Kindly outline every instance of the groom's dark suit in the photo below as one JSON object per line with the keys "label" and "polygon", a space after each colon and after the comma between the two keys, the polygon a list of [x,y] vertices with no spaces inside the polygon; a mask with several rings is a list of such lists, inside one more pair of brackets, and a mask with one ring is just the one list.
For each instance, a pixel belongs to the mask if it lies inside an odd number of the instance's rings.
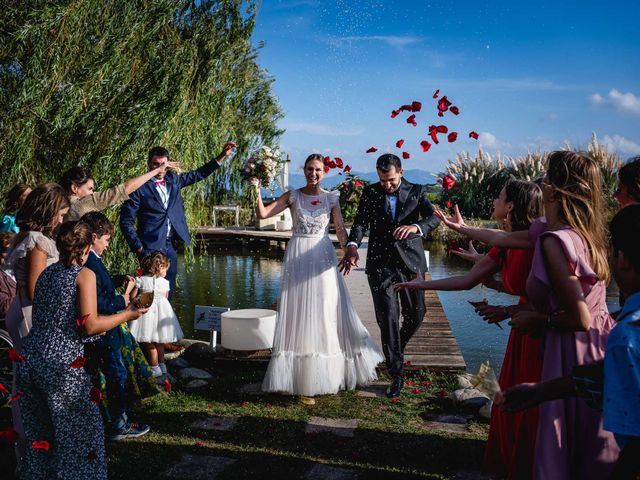
{"label": "groom's dark suit", "polygon": [[[395,218],[391,217],[388,195],[379,182],[365,187],[359,203],[355,220],[350,232],[349,241],[359,246],[368,229],[369,237],[366,264],[366,270],[373,298],[377,322],[380,328],[383,349],[389,373],[394,377],[402,375],[404,359],[403,354],[406,345],[423,320],[426,311],[423,291],[404,289],[394,293],[393,283],[411,280],[417,273],[422,276],[427,270],[422,237],[418,234],[413,234],[403,240],[396,240],[392,235],[396,228],[403,225],[417,225],[424,236],[439,225],[439,220],[433,214],[435,210],[427,198],[425,188],[402,179],[396,192],[397,196]],[[403,320],[401,328],[399,322],[400,306],[402,310]]]}

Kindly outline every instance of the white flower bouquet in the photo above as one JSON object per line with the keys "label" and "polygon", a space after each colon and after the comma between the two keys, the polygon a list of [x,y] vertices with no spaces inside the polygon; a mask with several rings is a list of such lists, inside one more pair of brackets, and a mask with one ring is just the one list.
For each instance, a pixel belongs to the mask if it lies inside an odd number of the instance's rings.
{"label": "white flower bouquet", "polygon": [[247,187],[244,195],[249,204],[254,205],[257,203],[257,196],[259,193],[259,188],[252,188],[255,186],[262,187],[273,190],[274,186],[274,180],[281,170],[283,165],[286,161],[282,159],[279,149],[272,149],[267,146],[263,146],[249,158],[246,163],[243,170],[243,177],[247,182]]}

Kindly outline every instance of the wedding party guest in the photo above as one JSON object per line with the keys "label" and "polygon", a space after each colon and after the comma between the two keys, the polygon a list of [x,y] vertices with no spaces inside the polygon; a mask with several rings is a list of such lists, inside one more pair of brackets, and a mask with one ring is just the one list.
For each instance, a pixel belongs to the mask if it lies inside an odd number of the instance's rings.
{"label": "wedding party guest", "polygon": [[[538,410],[532,409],[524,412],[510,413],[494,406],[491,412],[490,428],[484,456],[484,470],[492,474],[511,479],[522,480],[531,478],[538,420]],[[533,249],[505,249],[494,247],[481,259],[472,268],[466,275],[428,281],[421,278],[393,285],[397,289],[442,290],[468,290],[481,283],[506,293],[520,297],[519,304],[528,304],[525,287],[531,269]],[[536,183],[519,180],[512,180],[507,183],[493,203],[492,219],[496,220],[505,231],[527,231],[531,224],[543,214],[542,193]],[[517,384],[539,381],[542,367],[542,352],[540,339],[523,333],[515,329],[511,329],[498,381],[502,391]],[[501,282],[494,280],[493,274],[501,273]]]}
{"label": "wedding party guest", "polygon": [[[275,201],[265,207],[258,191],[256,216],[261,219],[277,215],[289,207],[292,213],[293,223],[292,237],[287,246],[284,258],[278,314],[272,354],[262,386],[263,391],[300,395],[302,404],[313,405],[317,395],[334,394],[343,389],[352,389],[359,385],[366,385],[377,378],[376,367],[382,359],[382,355],[359,318],[350,298],[345,282],[337,268],[337,259],[333,244],[328,235],[329,222],[332,218],[342,247],[346,244],[347,238],[337,192],[328,192],[320,187],[325,174],[323,156],[314,153],[305,159],[304,170],[306,185],[299,189],[287,191]],[[259,189],[258,181],[253,184]]]}
{"label": "wedding party guest", "polygon": [[[134,338],[127,340],[131,335],[125,322],[109,330],[96,341],[86,346],[87,357],[94,356],[99,368],[95,383],[104,390],[103,401],[103,412],[107,422],[107,435],[110,440],[117,440],[144,435],[149,431],[149,427],[135,421],[134,404],[140,402],[141,396],[135,394],[141,390],[132,386],[141,383],[137,377],[133,354],[139,347]],[[134,281],[133,277],[126,275],[112,277],[101,258],[108,247],[114,226],[102,212],[91,212],[84,215],[79,221],[89,226],[92,232],[92,245],[85,267],[93,271],[96,277],[97,309],[99,315],[112,315],[126,309],[130,301],[129,295],[117,294],[115,285]],[[156,389],[148,363],[144,361],[144,370],[147,374],[141,382],[148,381],[147,389]],[[131,372],[126,366],[131,365]]]}
{"label": "wedding party guest", "polygon": [[[433,215],[434,209],[428,199],[425,187],[411,183],[404,179],[401,160],[394,154],[386,154],[379,157],[376,164],[377,173],[380,181],[365,187],[359,202],[355,220],[351,229],[346,252],[341,263],[341,269],[346,274],[358,264],[359,258],[357,250],[366,232],[369,231],[366,267],[366,272],[372,295],[376,317],[381,333],[382,345],[388,371],[393,381],[386,392],[389,397],[398,397],[404,384],[403,372],[405,347],[422,322],[426,312],[423,293],[409,290],[393,291],[393,283],[408,281],[417,275],[423,276],[427,269],[422,239],[439,224],[438,218]],[[401,311],[403,320],[401,325],[399,319]]]}
{"label": "wedding party guest", "polygon": [[[604,217],[603,181],[599,165],[588,153],[557,150],[549,155],[547,171],[542,183],[545,217],[534,222],[528,232],[508,232],[466,226],[461,218],[450,219],[437,212],[445,224],[478,241],[507,248],[535,248],[532,268],[525,291],[534,309],[514,308],[510,324],[524,333],[544,335],[542,381],[570,375],[574,366],[595,362],[603,358],[608,335],[614,323],[606,307],[606,285],[610,276],[607,258],[607,245]],[[612,435],[602,429],[602,414],[592,409],[580,398],[545,403],[540,407],[533,478],[584,479],[608,479],[618,454],[618,448]]]}
{"label": "wedding party guest", "polygon": [[8,248],[14,237],[15,233],[4,232],[6,233],[0,233],[0,318],[5,318],[11,303],[16,294],[16,282],[11,270],[5,267],[4,261]]}
{"label": "wedding party guest", "polygon": [[640,205],[632,205],[617,213],[610,225],[612,251],[610,255],[613,276],[619,287],[631,293],[610,334],[603,361],[588,365],[574,367],[572,375],[539,383],[518,385],[505,391],[503,409],[516,410],[530,408],[544,402],[576,396],[581,396],[596,409],[603,410],[604,429],[614,433],[618,446],[622,449],[610,479],[632,480],[640,477],[640,412],[637,407],[637,400],[640,396],[640,330],[637,325],[640,320],[640,252],[637,247],[637,240],[640,236]]}
{"label": "wedding party guest", "polygon": [[[185,217],[181,189],[205,179],[212,174],[231,153],[236,146],[234,142],[227,142],[218,156],[195,170],[183,173],[162,169],[136,191],[130,194],[129,199],[123,205],[120,216],[120,225],[129,248],[140,260],[154,250],[165,253],[171,261],[171,267],[166,276],[173,292],[177,271],[177,255],[176,248],[178,241],[190,244],[190,235]],[[148,154],[148,170],[152,171],[168,162],[169,153],[164,147],[153,147]]]}
{"label": "wedding party guest", "polygon": [[20,183],[14,186],[7,194],[4,213],[0,221],[0,233],[6,232],[19,233],[19,228],[16,224],[16,214],[24,202],[27,196],[31,193],[32,189],[29,185]]}
{"label": "wedding party guest", "polygon": [[176,315],[169,301],[170,285],[166,277],[171,265],[169,258],[161,252],[153,252],[142,259],[141,264],[143,275],[134,280],[140,294],[153,293],[153,301],[146,314],[137,321],[131,325],[131,332],[137,341],[144,344],[146,350],[147,358],[153,377],[167,376],[167,370],[164,361],[164,344],[178,341],[183,338],[183,333]]}
{"label": "wedding party guest", "polygon": [[170,168],[177,168],[180,163],[172,162],[165,162],[144,174],[126,181],[101,192],[94,192],[95,181],[89,169],[79,166],[72,167],[65,172],[60,180],[60,185],[69,193],[70,203],[70,208],[64,220],[69,221],[79,220],[86,213],[97,211],[102,211],[118,203],[126,201],[131,193],[135,191],[160,172]]}
{"label": "wedding party guest", "polygon": [[89,376],[84,369],[84,334],[95,335],[109,330],[123,322],[134,320],[146,311],[132,305],[119,314],[105,316],[97,314],[96,283],[95,273],[83,267],[92,245],[92,232],[86,224],[68,221],[61,228],[55,244],[61,260],[44,270],[38,279],[33,304],[33,326],[23,345],[22,360],[17,361],[17,384],[21,393],[17,402],[20,406],[29,447],[21,461],[21,478],[38,479],[68,478],[107,479],[107,472],[103,426]]}
{"label": "wedding party guest", "polygon": [[618,184],[614,194],[620,209],[624,208],[627,206],[640,203],[640,156],[632,157],[618,170]]}
{"label": "wedding party guest", "polygon": [[[22,350],[22,340],[29,332],[31,325],[32,302],[37,280],[44,269],[58,261],[58,253],[54,237],[69,207],[69,200],[63,189],[55,183],[48,183],[36,187],[28,196],[16,216],[16,222],[21,232],[15,236],[5,258],[4,269],[11,272],[16,282],[16,294],[9,307],[5,321],[7,329],[18,352]],[[18,461],[24,453],[25,447],[19,404],[12,401],[12,410],[13,424],[18,436],[16,444],[16,454]],[[13,395],[17,393],[14,378]]]}

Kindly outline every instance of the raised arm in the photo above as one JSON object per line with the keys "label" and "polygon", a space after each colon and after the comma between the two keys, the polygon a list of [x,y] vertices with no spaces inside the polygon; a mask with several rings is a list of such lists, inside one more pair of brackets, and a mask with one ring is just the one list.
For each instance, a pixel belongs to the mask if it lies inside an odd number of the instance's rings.
{"label": "raised arm", "polygon": [[203,180],[209,176],[218,168],[219,168],[224,160],[229,157],[236,145],[234,142],[227,142],[223,147],[221,153],[216,157],[195,170],[182,173],[178,175],[178,184],[180,188],[183,188],[199,181]]}
{"label": "raised arm", "polygon": [[149,171],[144,174],[134,178],[124,181],[124,190],[127,195],[129,195],[137,190],[149,180],[155,177],[159,173],[168,169],[174,168],[179,168],[180,164],[179,162],[166,162],[155,169]]}
{"label": "raised arm", "polygon": [[266,206],[264,205],[261,197],[259,185],[252,184],[249,188],[255,188],[258,190],[257,199],[257,204],[255,209],[256,217],[259,219],[265,219],[277,215],[286,209],[289,205],[290,191],[286,192],[273,202]]}
{"label": "raised arm", "polygon": [[84,328],[87,334],[92,335],[103,333],[127,321],[135,320],[148,311],[148,309],[136,308],[132,302],[127,309],[119,313],[112,315],[99,315],[97,309],[96,278],[94,272],[87,268],[83,268],[78,275],[76,282],[78,287],[77,304],[78,311],[80,316],[88,315]]}
{"label": "raised arm", "polygon": [[485,244],[502,248],[519,249],[532,249],[534,246],[531,241],[527,230],[520,231],[508,232],[502,230],[477,227],[472,227],[465,224],[456,204],[454,207],[454,216],[448,217],[441,211],[435,208],[435,214],[442,222],[446,226],[474,240],[479,241]]}

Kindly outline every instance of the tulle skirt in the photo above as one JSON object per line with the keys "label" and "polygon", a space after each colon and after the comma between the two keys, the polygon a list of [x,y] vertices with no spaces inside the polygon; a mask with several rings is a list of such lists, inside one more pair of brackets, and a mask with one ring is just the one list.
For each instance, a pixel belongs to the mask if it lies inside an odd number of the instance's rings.
{"label": "tulle skirt", "polygon": [[295,234],[291,239],[285,252],[280,301],[272,355],[262,387],[266,391],[311,396],[336,393],[342,389],[352,389],[359,385],[366,385],[377,378],[375,367],[384,359],[381,352],[359,318],[351,302],[344,279],[338,270],[336,254],[332,243],[327,235],[320,236]]}

